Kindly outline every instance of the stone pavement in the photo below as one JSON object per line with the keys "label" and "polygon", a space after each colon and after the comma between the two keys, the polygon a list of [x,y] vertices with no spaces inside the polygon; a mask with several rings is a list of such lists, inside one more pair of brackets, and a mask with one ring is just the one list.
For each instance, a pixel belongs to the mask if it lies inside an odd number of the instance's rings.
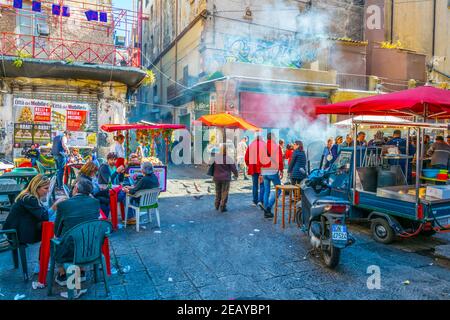
{"label": "stone pavement", "polygon": [[[320,259],[313,256],[305,257],[309,247],[307,239],[293,223],[284,230],[270,220],[264,219],[261,211],[251,205],[250,181],[232,182],[232,192],[229,202],[229,213],[218,213],[213,208],[213,185],[207,182],[206,169],[190,166],[169,169],[168,192],[162,195],[160,202],[161,230],[150,223],[138,234],[132,226],[115,232],[111,237],[112,262],[120,272],[110,276],[111,296],[106,298],[102,283],[94,284],[90,276],[83,286],[89,290],[81,299],[145,300],[168,299],[314,299],[450,299],[450,266],[447,260],[437,260],[431,253],[435,246],[449,243],[448,236],[402,240],[389,246],[376,243],[370,237],[366,226],[356,225],[351,227],[358,243],[343,251],[340,264],[334,272],[324,267]],[[0,299],[13,299],[16,294],[25,294],[25,299],[47,299],[46,290],[33,290],[30,283],[24,284],[19,271],[13,270],[10,254],[1,254],[0,259]],[[369,290],[367,286],[367,268],[373,265],[379,266],[381,273],[381,289]],[[36,262],[38,246],[33,246],[27,251],[31,269]],[[55,296],[49,299],[61,299],[58,294],[63,290],[55,284]],[[121,272],[129,266],[130,272]],[[195,190],[194,181],[200,191]]]}

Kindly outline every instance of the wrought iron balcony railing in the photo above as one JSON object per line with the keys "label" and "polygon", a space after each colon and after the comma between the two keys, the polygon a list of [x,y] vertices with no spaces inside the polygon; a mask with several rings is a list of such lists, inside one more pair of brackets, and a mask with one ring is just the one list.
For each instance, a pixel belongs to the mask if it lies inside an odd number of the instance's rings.
{"label": "wrought iron balcony railing", "polygon": [[6,56],[19,56],[45,60],[75,62],[81,62],[93,64],[103,64],[119,66],[141,67],[141,52],[140,48],[134,48],[117,46],[111,43],[97,43],[37,36],[0,32],[0,54]]}

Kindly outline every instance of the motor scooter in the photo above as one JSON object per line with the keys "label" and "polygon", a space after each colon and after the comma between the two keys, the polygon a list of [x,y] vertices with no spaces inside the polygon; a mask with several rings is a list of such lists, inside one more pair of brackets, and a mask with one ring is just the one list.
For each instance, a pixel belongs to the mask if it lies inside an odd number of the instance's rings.
{"label": "motor scooter", "polygon": [[330,193],[331,187],[329,182],[329,178],[334,172],[323,170],[314,170],[301,184],[301,201],[296,207],[297,222],[303,231],[307,233],[314,250],[320,251],[326,266],[333,269],[339,264],[341,250],[355,243],[355,239],[348,231],[346,220],[350,207],[350,203],[342,198],[331,196]]}

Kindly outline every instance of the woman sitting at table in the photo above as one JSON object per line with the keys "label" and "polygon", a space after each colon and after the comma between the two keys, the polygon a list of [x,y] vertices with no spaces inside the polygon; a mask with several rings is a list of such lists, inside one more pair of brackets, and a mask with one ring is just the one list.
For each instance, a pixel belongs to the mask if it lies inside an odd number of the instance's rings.
{"label": "woman sitting at table", "polygon": [[[144,190],[148,190],[158,188],[160,187],[159,181],[157,177],[154,173],[153,167],[152,163],[148,162],[144,162],[141,164],[141,168],[143,175],[143,177],[139,179],[135,186],[132,188],[128,187],[124,187],[123,190],[126,194],[135,195],[139,191]],[[133,210],[129,209],[128,215],[129,219],[127,220],[127,224],[135,224],[135,219],[134,215]],[[131,204],[135,205],[139,205],[139,197],[135,197],[130,199]]]}
{"label": "woman sitting at table", "polygon": [[77,180],[81,179],[85,179],[92,183],[93,189],[92,194],[100,203],[101,208],[104,213],[109,212],[109,208],[110,198],[108,190],[102,190],[98,182],[97,174],[98,170],[97,166],[94,162],[90,161],[81,168],[79,176],[78,175]]}
{"label": "woman sitting at table", "polygon": [[55,201],[51,209],[47,209],[43,204],[42,200],[46,198],[49,192],[50,184],[50,179],[47,177],[42,175],[38,175],[33,178],[27,187],[18,195],[14,204],[13,205],[4,225],[4,230],[13,229],[17,230],[18,239],[21,244],[33,244],[41,241],[42,229],[42,222],[49,221],[54,215],[57,204],[63,200]]}
{"label": "woman sitting at table", "polygon": [[74,148],[69,158],[69,163],[72,164],[79,164],[83,163],[83,158],[79,152],[79,149],[75,148]]}

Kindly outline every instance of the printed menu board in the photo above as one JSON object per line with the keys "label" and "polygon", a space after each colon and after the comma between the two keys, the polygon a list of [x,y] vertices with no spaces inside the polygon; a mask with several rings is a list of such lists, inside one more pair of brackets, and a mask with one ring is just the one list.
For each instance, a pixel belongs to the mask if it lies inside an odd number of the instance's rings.
{"label": "printed menu board", "polygon": [[33,126],[33,142],[38,144],[41,145],[45,145],[49,143],[51,143],[51,132],[52,128],[51,124],[36,124],[34,125]]}

